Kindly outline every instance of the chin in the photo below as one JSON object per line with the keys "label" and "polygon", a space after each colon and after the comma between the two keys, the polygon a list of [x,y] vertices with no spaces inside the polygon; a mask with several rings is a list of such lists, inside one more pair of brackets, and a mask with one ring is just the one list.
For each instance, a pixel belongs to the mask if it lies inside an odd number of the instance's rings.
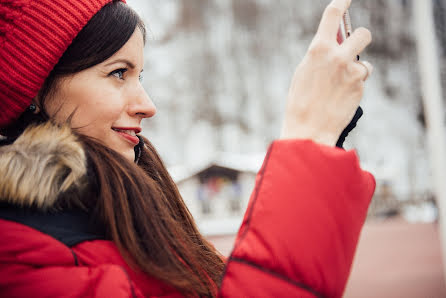
{"label": "chin", "polygon": [[126,159],[132,162],[134,162],[135,158],[135,153],[133,148],[123,148],[121,147],[117,148],[116,146],[112,147],[108,147],[119,153]]}
{"label": "chin", "polygon": [[134,162],[135,158],[135,154],[133,149],[132,148],[131,152],[123,152],[122,155],[128,160],[132,162]]}
{"label": "chin", "polygon": [[123,157],[132,162],[134,162],[135,158],[135,155],[134,146],[132,146],[126,143],[127,142],[123,143],[124,144],[113,142],[115,143],[111,144],[110,145],[111,141],[109,146],[108,147],[114,150],[122,155]]}

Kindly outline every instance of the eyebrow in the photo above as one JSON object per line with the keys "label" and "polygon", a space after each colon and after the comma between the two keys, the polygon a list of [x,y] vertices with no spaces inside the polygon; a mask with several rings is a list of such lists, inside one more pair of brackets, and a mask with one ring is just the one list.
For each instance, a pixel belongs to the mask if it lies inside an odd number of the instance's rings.
{"label": "eyebrow", "polygon": [[134,69],[135,67],[135,65],[128,60],[126,59],[119,59],[115,60],[105,65],[106,66],[112,65],[113,64],[122,63],[126,64],[129,68]]}

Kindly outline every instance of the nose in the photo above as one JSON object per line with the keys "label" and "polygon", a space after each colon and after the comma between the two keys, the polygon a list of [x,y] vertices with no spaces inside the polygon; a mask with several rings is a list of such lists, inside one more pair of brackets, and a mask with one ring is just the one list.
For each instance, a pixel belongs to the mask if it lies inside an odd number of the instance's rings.
{"label": "nose", "polygon": [[144,89],[140,84],[135,90],[135,94],[133,95],[133,99],[129,105],[129,114],[132,116],[138,116],[142,118],[150,118],[156,114],[156,107]]}

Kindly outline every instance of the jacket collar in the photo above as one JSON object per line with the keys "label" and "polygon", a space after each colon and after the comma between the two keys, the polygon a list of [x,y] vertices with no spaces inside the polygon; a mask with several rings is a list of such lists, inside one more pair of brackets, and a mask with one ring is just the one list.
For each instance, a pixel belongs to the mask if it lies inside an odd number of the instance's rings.
{"label": "jacket collar", "polygon": [[24,208],[5,203],[0,203],[0,219],[12,221],[31,227],[58,240],[68,246],[71,247],[84,241],[102,239],[106,239],[105,232],[101,226],[93,223],[87,213],[78,209],[58,211],[56,212],[48,212],[32,208]]}
{"label": "jacket collar", "polygon": [[80,210],[74,210],[54,211],[56,200],[65,194],[81,193],[86,185],[87,175],[86,155],[81,144],[68,126],[60,126],[48,122],[39,125],[27,128],[14,142],[9,144],[4,142],[0,149],[0,218],[17,222],[34,228],[57,239],[67,245],[72,246],[85,240],[104,239],[104,232],[91,224],[87,213]]}
{"label": "jacket collar", "polygon": [[80,193],[87,183],[87,168],[86,155],[82,145],[68,125],[61,126],[48,122],[27,128],[12,144],[0,146],[0,201],[24,207],[32,207],[43,210],[47,210],[52,208],[62,193]]}

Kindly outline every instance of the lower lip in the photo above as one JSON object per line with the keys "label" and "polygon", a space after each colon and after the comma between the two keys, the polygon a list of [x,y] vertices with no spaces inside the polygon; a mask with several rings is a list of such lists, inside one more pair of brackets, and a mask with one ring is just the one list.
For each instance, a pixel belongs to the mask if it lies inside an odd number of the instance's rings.
{"label": "lower lip", "polygon": [[128,141],[132,143],[133,145],[137,145],[139,142],[139,138],[135,136],[130,135],[126,133],[118,131],[114,131],[117,132],[119,134]]}

